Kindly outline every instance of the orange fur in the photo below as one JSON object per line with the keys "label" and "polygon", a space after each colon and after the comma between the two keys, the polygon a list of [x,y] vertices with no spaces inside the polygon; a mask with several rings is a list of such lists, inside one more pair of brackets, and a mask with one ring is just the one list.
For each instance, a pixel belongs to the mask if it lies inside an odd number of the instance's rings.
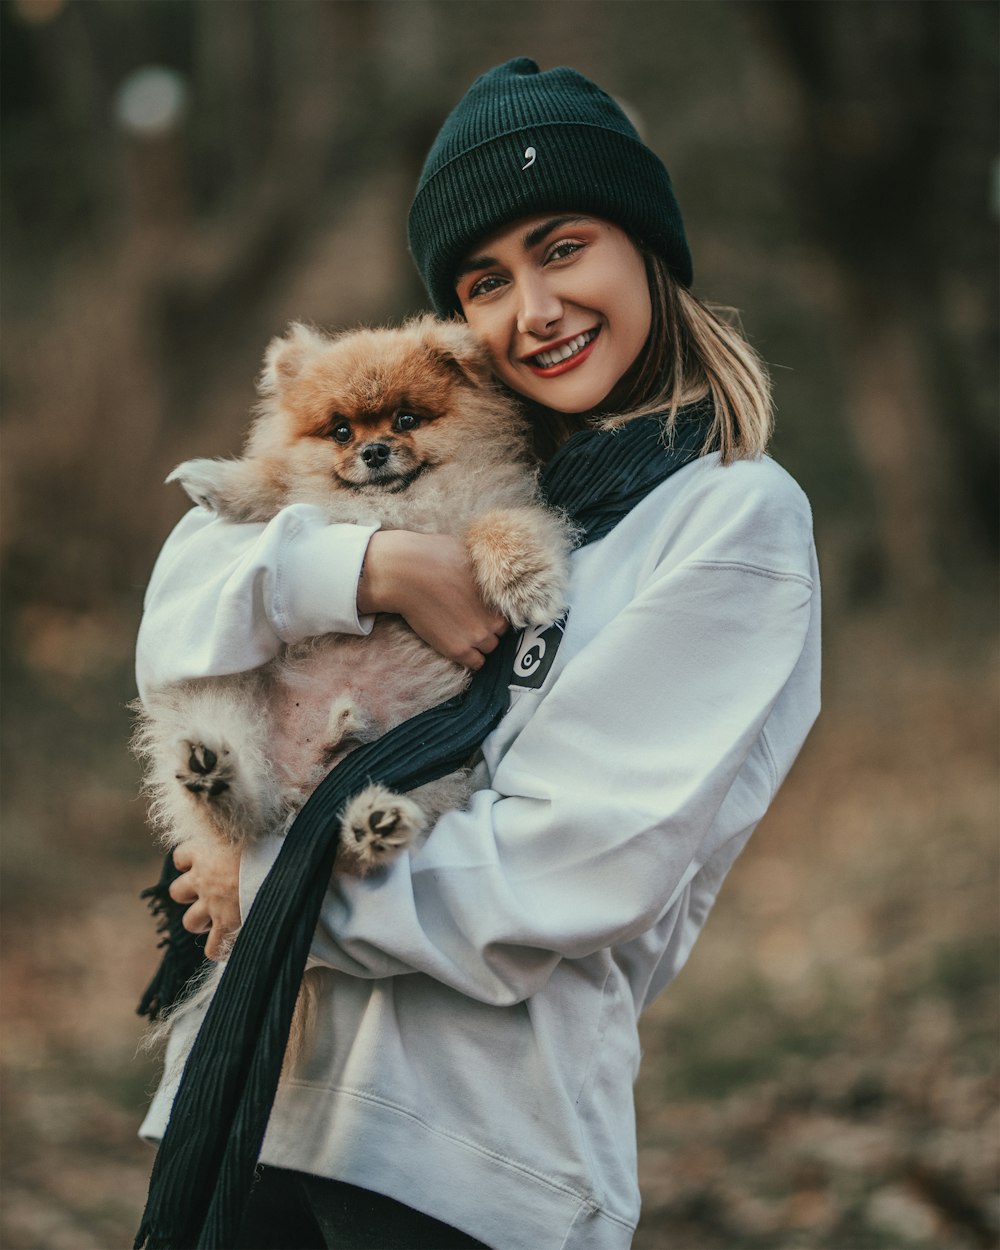
{"label": "orange fur", "polygon": [[[480,591],[516,626],[548,624],[564,607],[570,537],[562,520],[540,506],[527,456],[526,428],[511,399],[494,385],[485,353],[465,326],[422,317],[396,329],[363,329],[329,337],[298,323],[269,345],[258,386],[261,397],[242,459],[188,461],[172,473],[194,499],[231,520],[268,520],[287,504],[303,502],[320,506],[329,520],[463,535]],[[153,693],[141,717],[135,745],[146,762],[153,817],[170,846],[194,836],[221,836],[235,841],[285,827],[324,773],[349,750],[460,691],[469,675],[422,643],[398,618],[381,618],[370,638],[324,636],[286,649],[274,662],[251,674],[191,681]],[[341,869],[368,872],[408,845],[440,812],[464,800],[454,777],[422,790],[419,803],[397,795],[388,816],[385,792],[356,795],[343,815]]]}
{"label": "orange fur", "polygon": [[[485,353],[465,326],[423,317],[397,330],[362,330],[329,337],[297,323],[269,345],[258,387],[261,398],[242,459],[189,461],[171,473],[194,499],[232,521],[267,521],[287,504],[306,502],[321,508],[330,522],[377,522],[384,527],[457,534],[465,539],[478,586],[486,599],[517,625],[547,625],[564,607],[571,535],[561,518],[540,506],[527,456],[526,428],[510,399],[494,386]],[[379,617],[369,637],[320,636],[286,648],[273,661],[254,672],[180,683],[152,693],[140,713],[133,746],[143,759],[152,820],[169,846],[200,836],[239,841],[286,828],[313,788],[350,750],[461,691],[469,674],[425,645],[398,617]],[[442,812],[463,804],[468,796],[468,775],[460,771],[402,797],[373,784],[351,799],[343,813],[336,871],[364,874],[383,865],[415,842]],[[162,1037],[178,1012],[194,1009],[215,991],[219,967],[154,1033]],[[301,1007],[297,1012],[294,1051],[307,1035]],[[337,442],[333,431],[347,422],[350,440]]]}

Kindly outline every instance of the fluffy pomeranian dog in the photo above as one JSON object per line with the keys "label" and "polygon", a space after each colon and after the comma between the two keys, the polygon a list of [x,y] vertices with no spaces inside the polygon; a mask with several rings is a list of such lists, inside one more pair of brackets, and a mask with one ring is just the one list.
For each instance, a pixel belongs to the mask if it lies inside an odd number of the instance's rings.
{"label": "fluffy pomeranian dog", "polygon": [[[571,535],[562,517],[541,506],[527,452],[526,426],[512,401],[494,383],[485,352],[465,326],[424,316],[396,329],[362,329],[330,337],[297,323],[267,348],[258,389],[261,397],[242,458],[188,460],[171,474],[195,501],[231,521],[267,521],[286,505],[303,502],[320,508],[329,522],[378,523],[383,527],[446,533],[463,538],[482,597],[517,627],[548,624],[564,611]],[[268,665],[244,674],[188,681],[155,691],[141,710],[134,745],[144,763],[151,817],[168,847],[205,835],[238,841],[285,829],[316,785],[349,751],[461,691],[470,674],[426,645],[396,616],[379,616],[369,636],[324,635],[288,647]],[[409,847],[441,812],[463,805],[468,796],[467,774],[461,772],[402,796],[373,784],[351,799],[341,817],[341,841],[335,871],[364,875]]]}

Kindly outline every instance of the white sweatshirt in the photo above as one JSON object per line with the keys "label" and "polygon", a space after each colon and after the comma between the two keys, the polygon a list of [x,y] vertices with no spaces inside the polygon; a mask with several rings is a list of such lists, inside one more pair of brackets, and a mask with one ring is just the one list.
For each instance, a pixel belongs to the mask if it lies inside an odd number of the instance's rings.
{"label": "white sweatshirt", "polygon": [[[513,685],[512,708],[484,745],[481,786],[468,809],[442,817],[425,846],[374,878],[331,885],[311,954],[320,993],[310,1053],[278,1093],[262,1160],[378,1190],[470,1233],[497,1250],[626,1250],[639,1214],[632,1087],[640,1059],[636,1021],[642,1009],[680,970],[729,870],[794,760],[819,710],[819,586],[808,503],[795,482],[769,458],[722,467],[714,455],[690,464],[653,491],[607,537],[574,553],[569,615],[560,641],[557,629],[530,655]],[[307,508],[293,508],[266,526],[226,526],[195,509],[169,539],[155,571],[139,642],[139,685],[259,664],[286,642],[325,629],[359,633],[368,626],[354,608],[357,574],[370,531],[320,526]],[[246,912],[278,849],[271,838],[244,853],[241,902]],[[141,1131],[152,1140],[162,1135],[175,1086],[168,1078],[156,1097]],[[189,1045],[191,1028],[171,1040],[173,1056]]]}

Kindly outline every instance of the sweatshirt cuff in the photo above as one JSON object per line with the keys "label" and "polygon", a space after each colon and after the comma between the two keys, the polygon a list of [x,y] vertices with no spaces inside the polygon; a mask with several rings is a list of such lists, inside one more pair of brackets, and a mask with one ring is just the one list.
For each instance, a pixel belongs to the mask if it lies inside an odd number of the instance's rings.
{"label": "sweatshirt cuff", "polygon": [[369,541],[380,526],[368,525],[301,526],[290,538],[283,559],[280,619],[275,622],[283,642],[291,643],[326,633],[340,633],[358,636],[370,634],[375,616],[358,614],[357,587]]}

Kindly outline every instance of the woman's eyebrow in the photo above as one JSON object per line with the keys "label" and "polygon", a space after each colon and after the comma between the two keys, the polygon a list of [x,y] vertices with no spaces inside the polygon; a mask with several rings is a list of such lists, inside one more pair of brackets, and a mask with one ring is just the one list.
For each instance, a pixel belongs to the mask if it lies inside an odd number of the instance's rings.
{"label": "woman's eyebrow", "polygon": [[[566,225],[591,220],[590,218],[576,214],[568,214],[549,219],[528,230],[522,237],[521,242],[524,249],[529,250],[545,239],[552,232]],[[471,272],[492,267],[498,263],[495,257],[487,255],[469,257],[459,265],[455,277],[456,281],[465,275]]]}
{"label": "woman's eyebrow", "polygon": [[456,281],[466,274],[470,272],[491,267],[498,263],[494,257],[483,255],[485,256],[470,257],[460,264],[456,272],[455,277]]}
{"label": "woman's eyebrow", "polygon": [[526,232],[522,237],[522,245],[527,251],[542,241],[550,233],[566,225],[586,221],[590,219],[578,214],[569,214],[556,217],[543,222]]}

